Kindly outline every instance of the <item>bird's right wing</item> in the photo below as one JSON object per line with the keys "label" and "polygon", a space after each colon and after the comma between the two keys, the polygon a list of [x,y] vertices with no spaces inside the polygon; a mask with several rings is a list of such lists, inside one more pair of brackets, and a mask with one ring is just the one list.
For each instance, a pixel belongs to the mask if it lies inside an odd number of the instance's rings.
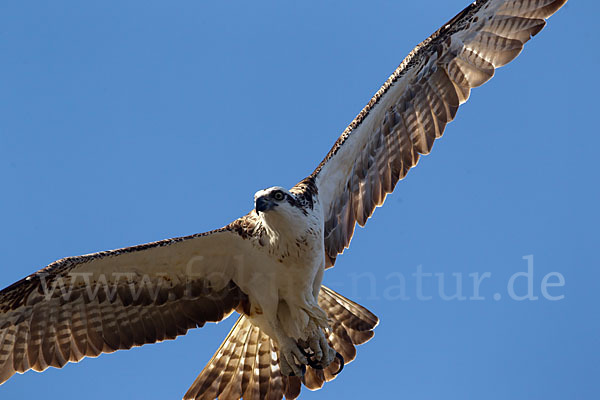
{"label": "bird's right wing", "polygon": [[238,307],[243,307],[247,297],[232,279],[234,272],[253,250],[249,240],[244,238],[244,217],[225,228],[206,233],[172,239],[121,249],[62,259],[0,291],[0,384],[17,372],[22,373],[30,369],[42,371],[50,366],[61,368],[68,362],[77,362],[83,358],[174,338],[185,333],[191,328],[204,326],[205,322],[222,320]]}
{"label": "bird's right wing", "polygon": [[429,154],[436,138],[441,137],[447,124],[453,120],[460,105],[468,99],[472,88],[480,86],[494,75],[495,69],[508,63],[520,53],[525,43],[545,26],[545,20],[565,4],[567,0],[477,0],[416,47],[405,59],[338,139],[325,158],[308,179],[300,183],[300,187],[308,181],[313,181],[325,214],[325,251],[328,266],[332,266],[337,256],[349,245],[356,223],[363,226],[376,207],[382,205],[386,196],[417,162],[422,154]]}

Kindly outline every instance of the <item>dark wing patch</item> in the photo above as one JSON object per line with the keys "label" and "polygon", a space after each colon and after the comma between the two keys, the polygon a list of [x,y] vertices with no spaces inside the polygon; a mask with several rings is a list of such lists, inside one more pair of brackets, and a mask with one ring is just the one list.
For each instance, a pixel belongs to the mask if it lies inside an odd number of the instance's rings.
{"label": "dark wing patch", "polygon": [[310,177],[316,182],[325,213],[325,241],[327,265],[332,267],[337,256],[349,245],[356,223],[363,226],[374,210],[417,163],[421,155],[430,153],[435,140],[443,135],[446,124],[453,120],[460,105],[468,99],[472,88],[482,85],[494,75],[495,69],[509,62],[518,55],[527,41],[545,26],[545,20],[565,4],[567,0],[479,0],[469,6],[412,51],[343,133],[325,158]]}
{"label": "dark wing patch", "polygon": [[244,216],[235,220],[224,228],[225,229],[236,233],[243,239],[250,239],[255,238],[261,236],[264,230],[260,221],[260,219],[254,210]]}
{"label": "dark wing patch", "polygon": [[318,189],[315,182],[315,179],[311,176],[297,183],[290,191],[295,196],[296,200],[302,208],[307,209],[313,209],[314,205],[315,198],[318,194]]}

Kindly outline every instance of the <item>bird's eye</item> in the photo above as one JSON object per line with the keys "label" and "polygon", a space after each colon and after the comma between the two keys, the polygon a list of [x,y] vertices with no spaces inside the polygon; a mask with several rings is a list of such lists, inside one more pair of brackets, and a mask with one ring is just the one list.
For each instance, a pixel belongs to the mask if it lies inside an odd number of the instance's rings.
{"label": "bird's eye", "polygon": [[277,192],[274,192],[273,197],[275,200],[280,201],[284,199],[284,195],[283,192],[279,191],[275,191]]}

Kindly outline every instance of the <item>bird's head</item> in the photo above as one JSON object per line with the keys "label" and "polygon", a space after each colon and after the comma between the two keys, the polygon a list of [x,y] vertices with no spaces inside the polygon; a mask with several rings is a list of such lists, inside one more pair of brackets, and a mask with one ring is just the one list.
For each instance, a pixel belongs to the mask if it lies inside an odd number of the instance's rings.
{"label": "bird's head", "polygon": [[287,209],[296,205],[296,199],[289,191],[281,187],[276,186],[270,188],[258,191],[254,196],[255,208],[255,212],[260,213],[282,212],[291,211]]}
{"label": "bird's head", "polygon": [[307,223],[307,212],[294,194],[282,187],[275,186],[270,188],[258,191],[254,196],[255,206],[255,211],[261,218],[271,229],[282,232],[289,229],[298,229]]}

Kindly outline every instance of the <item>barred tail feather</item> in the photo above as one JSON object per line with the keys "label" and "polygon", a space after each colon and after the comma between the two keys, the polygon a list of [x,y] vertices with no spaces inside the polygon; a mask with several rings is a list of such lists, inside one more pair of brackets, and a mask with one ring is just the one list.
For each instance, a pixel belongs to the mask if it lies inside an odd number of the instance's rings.
{"label": "barred tail feather", "polygon": [[[335,378],[334,373],[340,368],[337,360],[323,370],[318,370],[308,367],[304,378],[283,376],[280,371],[277,349],[273,341],[242,314],[223,343],[184,396],[184,400],[203,400],[224,399],[267,400],[295,399],[299,396],[302,384],[311,390],[319,389],[326,382]],[[331,346],[342,355],[347,363],[356,357],[356,345],[363,344],[374,336],[373,330],[378,323],[378,318],[368,310],[323,285],[318,300],[320,305],[327,314],[331,322],[331,330],[328,337]]]}
{"label": "barred tail feather", "polygon": [[[365,308],[329,288],[322,285],[318,300],[319,305],[326,313],[330,320],[331,330],[328,337],[330,345],[343,356],[346,365],[356,358],[356,346],[365,343],[374,336],[374,329],[379,321],[375,315]],[[316,390],[322,387],[324,383],[334,379],[339,368],[339,362],[335,361],[323,370],[318,370],[308,367],[303,382],[306,387],[311,390]]]}

